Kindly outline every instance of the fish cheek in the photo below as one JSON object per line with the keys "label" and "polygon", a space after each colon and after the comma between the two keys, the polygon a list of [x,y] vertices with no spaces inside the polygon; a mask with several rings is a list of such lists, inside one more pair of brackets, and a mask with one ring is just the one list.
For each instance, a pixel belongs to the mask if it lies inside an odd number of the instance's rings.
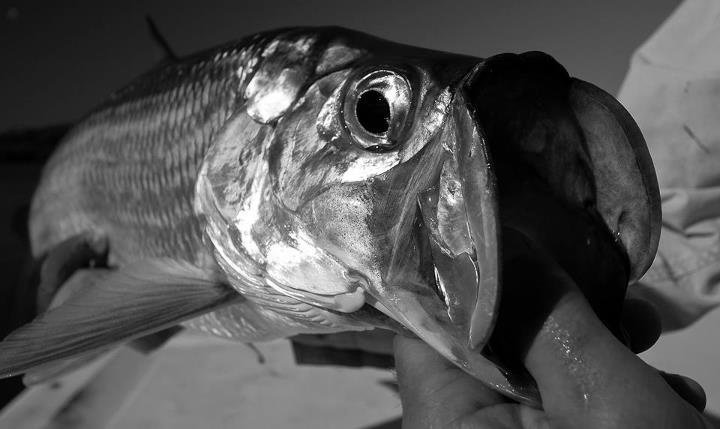
{"label": "fish cheek", "polygon": [[320,245],[349,268],[365,277],[371,282],[380,278],[380,267],[377,263],[385,258],[382,250],[384,246],[384,237],[375,235],[369,227],[369,221],[373,208],[373,202],[369,195],[367,187],[360,183],[340,184],[329,188],[312,199],[299,214],[306,224],[309,231]]}

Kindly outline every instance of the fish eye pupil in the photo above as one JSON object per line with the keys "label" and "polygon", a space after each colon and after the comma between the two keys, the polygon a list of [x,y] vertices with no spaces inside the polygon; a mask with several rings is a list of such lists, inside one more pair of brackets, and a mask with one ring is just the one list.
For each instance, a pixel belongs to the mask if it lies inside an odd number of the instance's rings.
{"label": "fish eye pupil", "polygon": [[365,130],[372,134],[381,135],[387,132],[389,128],[391,115],[389,102],[382,93],[376,90],[369,90],[364,92],[360,95],[356,105],[356,116],[359,123]]}

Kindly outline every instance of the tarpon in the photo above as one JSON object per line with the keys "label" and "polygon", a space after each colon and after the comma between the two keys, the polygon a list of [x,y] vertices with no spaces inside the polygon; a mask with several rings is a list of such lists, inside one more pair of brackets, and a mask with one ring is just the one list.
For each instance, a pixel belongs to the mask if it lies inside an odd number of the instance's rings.
{"label": "tarpon", "polygon": [[[654,171],[643,138],[631,117],[614,98],[593,85],[571,77],[563,67],[545,53],[503,54],[483,59],[402,45],[341,28],[294,28],[263,33],[193,55],[164,62],[115,93],[72,128],[47,164],[31,206],[30,229],[33,256],[43,263],[40,291],[53,307],[0,343],[0,374],[7,376],[72,361],[177,324],[238,341],[253,342],[296,335],[383,328],[416,335],[464,370],[515,400],[536,404],[539,400],[533,381],[506,362],[493,346],[494,328],[501,300],[504,237],[517,233],[547,250],[575,279],[598,309],[620,305],[627,283],[638,279],[653,260],[659,236],[659,197]],[[86,252],[84,281],[69,281],[58,290],[50,286],[59,266],[78,253]]]}

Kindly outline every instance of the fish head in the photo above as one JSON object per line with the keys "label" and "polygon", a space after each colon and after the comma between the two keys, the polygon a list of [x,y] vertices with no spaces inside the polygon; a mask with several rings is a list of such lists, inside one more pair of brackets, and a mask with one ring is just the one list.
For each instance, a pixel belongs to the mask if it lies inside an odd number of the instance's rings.
{"label": "fish head", "polygon": [[347,329],[357,323],[414,333],[455,364],[496,389],[516,399],[536,405],[540,399],[531,377],[502,354],[502,333],[495,330],[502,299],[503,254],[511,255],[518,235],[533,242],[557,260],[582,287],[598,311],[614,318],[629,280],[638,278],[652,261],[659,233],[659,197],[651,162],[634,122],[614,99],[591,85],[572,78],[554,59],[542,53],[510,54],[481,59],[398,45],[351,32],[315,48],[323,37],[294,37],[262,55],[273,67],[260,65],[246,89],[246,104],[226,125],[206,157],[198,183],[196,208],[207,220],[206,232],[224,269],[240,280],[238,290],[251,296],[272,293],[314,306],[318,331],[332,319],[333,329]]}

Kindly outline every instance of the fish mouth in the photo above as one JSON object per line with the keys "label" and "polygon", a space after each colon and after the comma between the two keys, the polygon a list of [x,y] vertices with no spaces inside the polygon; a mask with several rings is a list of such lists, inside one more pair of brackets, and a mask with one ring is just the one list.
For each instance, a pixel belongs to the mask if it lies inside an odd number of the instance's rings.
{"label": "fish mouth", "polygon": [[[406,231],[411,243],[398,251],[416,256],[392,263],[386,281],[390,285],[375,305],[463,369],[495,389],[519,401],[537,406],[541,404],[536,384],[523,365],[524,354],[540,326],[528,320],[544,321],[559,296],[515,281],[512,259],[527,247],[550,258],[575,281],[600,319],[622,340],[619,316],[628,281],[637,279],[648,267],[657,247],[660,220],[657,182],[642,137],[626,111],[611,97],[581,81],[571,79],[560,65],[544,53],[494,56],[467,75],[455,97],[452,116],[439,139],[433,161],[436,168],[422,173],[433,178],[417,192],[414,208],[408,211],[412,227]],[[613,190],[628,188],[626,193]]]}
{"label": "fish mouth", "polygon": [[435,141],[430,143],[409,182],[414,187],[405,194],[414,195],[414,201],[403,210],[400,232],[382,287],[368,295],[368,303],[398,322],[455,364],[492,387],[522,402],[539,405],[539,395],[532,379],[515,380],[516,375],[494,360],[494,353],[487,345],[496,322],[500,293],[500,253],[498,205],[495,180],[487,149],[463,94],[457,94],[447,123]]}
{"label": "fish mouth", "polygon": [[473,226],[465,203],[448,204],[447,199],[452,193],[444,170],[436,185],[419,194],[412,236],[418,250],[420,279],[444,306],[441,318],[453,324],[453,329],[444,331],[450,337],[452,360],[473,374],[513,397],[527,403],[538,405],[539,397],[535,383],[522,362],[532,341],[559,298],[557,290],[537,290],[533,285],[515,281],[519,273],[513,271],[515,258],[529,251],[540,254],[566,272],[578,285],[599,317],[618,338],[625,340],[619,324],[620,311],[631,268],[627,255],[597,214],[590,208],[572,208],[554,196],[543,182],[513,175],[507,178],[500,168],[497,187],[503,191],[498,197],[497,209],[500,216],[491,228],[484,224],[482,239],[495,245],[478,254],[473,236]]}

